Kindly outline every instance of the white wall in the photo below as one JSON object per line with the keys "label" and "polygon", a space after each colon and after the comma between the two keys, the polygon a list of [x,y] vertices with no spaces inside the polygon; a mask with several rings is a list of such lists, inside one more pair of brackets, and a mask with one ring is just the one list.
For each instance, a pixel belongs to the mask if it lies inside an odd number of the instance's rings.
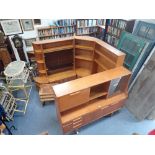
{"label": "white wall", "polygon": [[[38,36],[37,29],[39,27],[48,26],[54,24],[54,21],[56,20],[48,19],[41,19],[41,25],[34,25],[34,30],[30,31],[23,31],[23,34],[18,35],[20,36],[24,39],[35,38],[38,40]],[[9,36],[10,41],[12,46],[13,51],[14,49],[14,55],[15,53],[16,60],[20,60],[20,58],[18,54],[17,49],[15,48],[11,38],[14,36],[13,34],[13,36]],[[27,47],[26,48],[25,43],[23,40],[24,45],[23,47],[27,61],[28,61],[28,58],[26,53],[29,51],[33,51],[33,47]]]}
{"label": "white wall", "polygon": [[[49,19],[41,19],[41,25],[34,25],[34,30],[30,31],[24,31],[22,35],[21,33],[20,35],[23,39],[36,38],[37,38],[38,41],[37,27],[38,28],[39,27],[48,26],[53,24],[55,20]],[[34,49],[31,47],[26,47],[25,51],[31,51]]]}

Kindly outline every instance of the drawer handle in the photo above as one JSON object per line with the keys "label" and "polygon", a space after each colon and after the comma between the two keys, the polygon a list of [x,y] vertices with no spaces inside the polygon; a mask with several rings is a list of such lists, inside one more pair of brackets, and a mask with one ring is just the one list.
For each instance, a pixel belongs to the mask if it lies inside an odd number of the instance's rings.
{"label": "drawer handle", "polygon": [[76,92],[69,95],[72,96],[77,94],[81,92],[79,91]]}
{"label": "drawer handle", "polygon": [[77,124],[81,124],[83,122],[81,121],[76,121],[78,122],[73,122],[73,125]]}
{"label": "drawer handle", "polygon": [[79,118],[76,118],[72,121],[75,121],[83,118],[81,117],[77,117]]}

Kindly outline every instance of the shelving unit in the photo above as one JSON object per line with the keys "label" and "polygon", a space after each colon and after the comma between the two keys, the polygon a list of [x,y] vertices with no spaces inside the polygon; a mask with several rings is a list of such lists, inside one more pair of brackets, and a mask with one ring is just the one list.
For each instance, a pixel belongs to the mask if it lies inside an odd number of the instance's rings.
{"label": "shelving unit", "polygon": [[126,20],[118,19],[110,19],[106,22],[109,22],[107,23],[106,34],[106,42],[115,47],[117,47],[118,42],[122,31],[124,31],[126,27],[127,23],[127,22]]}
{"label": "shelving unit", "polygon": [[[115,48],[104,42],[98,39],[93,37],[83,36],[75,36],[71,38],[66,38],[55,40],[37,41],[33,43],[34,50],[37,61],[45,65],[47,69],[45,76],[41,76],[34,78],[37,85],[46,83],[50,84],[55,83],[60,83],[52,87],[55,95],[57,112],[57,113],[63,133],[68,133],[96,120],[119,109],[124,105],[124,101],[127,97],[128,92],[128,83],[131,73],[126,69],[122,66],[125,58],[125,54]],[[113,80],[120,78],[118,82],[113,84]],[[43,55],[39,58],[38,52]],[[71,47],[68,49],[63,47]],[[41,62],[41,58],[45,59]]]}
{"label": "shelving unit", "polygon": [[53,39],[60,38],[68,37],[73,36],[75,32],[75,28],[76,20],[74,19],[63,19],[65,20],[60,20],[56,21],[56,26],[52,26],[46,27],[38,28],[38,34],[39,40]]}
{"label": "shelving unit", "polygon": [[[53,90],[55,94],[56,98],[56,103],[57,113],[63,133],[67,133],[78,129],[83,126],[103,117],[104,116],[118,110],[119,109],[124,105],[124,102],[127,97],[127,91],[128,83],[130,76],[131,73],[126,69],[122,67],[118,67],[107,71],[95,74],[78,79],[57,85],[53,86]],[[108,97],[110,84],[113,79],[117,79],[118,77],[122,77],[123,80],[119,80],[121,81],[117,84],[117,88],[113,93],[113,95]]]}
{"label": "shelving unit", "polygon": [[107,20],[103,19],[77,19],[76,23],[77,21],[76,27],[77,25],[76,30],[76,35],[87,35],[95,37],[97,36],[98,28],[98,26],[105,26],[105,21]]}
{"label": "shelving unit", "polygon": [[125,55],[118,50],[114,48],[102,41],[98,39],[92,37],[84,36],[76,36],[69,38],[65,38],[54,40],[37,41],[33,43],[34,50],[38,68],[39,76],[42,76],[43,80],[42,80],[38,77],[35,78],[36,83],[39,85],[39,83],[42,84],[45,79],[45,83],[60,82],[77,78],[81,78],[87,76],[110,69],[117,67],[122,65],[124,60]]}

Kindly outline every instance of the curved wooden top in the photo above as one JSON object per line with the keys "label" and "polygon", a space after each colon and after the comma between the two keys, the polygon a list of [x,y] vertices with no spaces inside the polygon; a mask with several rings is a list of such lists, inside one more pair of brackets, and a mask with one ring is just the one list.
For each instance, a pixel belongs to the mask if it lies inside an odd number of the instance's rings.
{"label": "curved wooden top", "polygon": [[78,39],[78,40],[82,40],[91,41],[96,43],[102,46],[109,51],[119,56],[124,55],[125,55],[124,53],[108,44],[105,42],[99,39],[93,37],[87,36],[72,36],[74,37],[70,37],[55,39],[50,39],[46,40],[38,41],[33,42],[34,45],[38,45],[43,44],[41,45],[51,43],[64,41]]}

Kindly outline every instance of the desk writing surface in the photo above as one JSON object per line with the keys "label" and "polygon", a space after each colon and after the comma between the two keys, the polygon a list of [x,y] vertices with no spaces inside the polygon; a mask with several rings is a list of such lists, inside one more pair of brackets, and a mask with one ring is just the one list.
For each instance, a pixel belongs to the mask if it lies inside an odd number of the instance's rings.
{"label": "desk writing surface", "polygon": [[121,66],[122,67],[119,67],[102,72],[98,73],[88,76],[74,80],[60,84],[53,86],[53,89],[55,93],[56,97],[59,97],[72,93],[88,88],[111,80],[122,76],[129,75],[131,72],[125,68]]}

